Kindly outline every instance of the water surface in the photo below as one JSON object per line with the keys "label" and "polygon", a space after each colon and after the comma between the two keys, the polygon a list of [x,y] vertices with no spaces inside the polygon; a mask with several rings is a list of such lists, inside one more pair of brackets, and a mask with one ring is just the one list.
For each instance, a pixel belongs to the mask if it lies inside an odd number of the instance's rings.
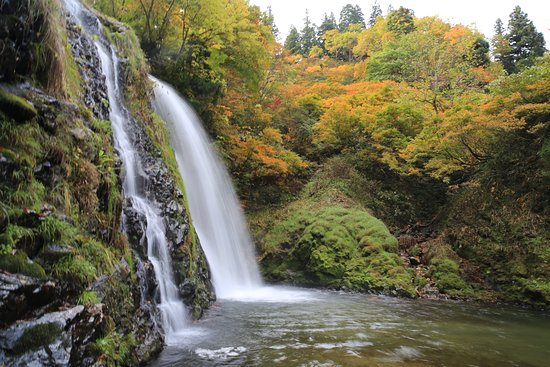
{"label": "water surface", "polygon": [[272,296],[267,302],[250,296],[245,301],[233,300],[221,300],[198,322],[181,335],[176,345],[169,346],[151,366],[408,366],[548,366],[550,362],[550,315],[529,310],[504,306],[439,301],[411,300],[378,296],[315,290],[298,290],[296,302],[292,302],[292,289],[288,289],[284,302],[277,302]]}

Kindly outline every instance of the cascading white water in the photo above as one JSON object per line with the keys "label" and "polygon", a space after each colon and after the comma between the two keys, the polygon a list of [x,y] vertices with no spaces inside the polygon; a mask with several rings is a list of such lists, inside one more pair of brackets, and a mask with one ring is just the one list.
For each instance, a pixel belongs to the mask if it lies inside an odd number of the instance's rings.
{"label": "cascading white water", "polygon": [[178,94],[173,88],[152,77],[155,84],[154,91],[155,95],[154,108],[167,124],[171,133],[171,143],[176,155],[179,168],[183,177],[192,218],[210,267],[217,296],[222,299],[236,297],[259,289],[262,283],[257,264],[255,260],[252,243],[245,220],[230,178],[225,168],[217,157],[203,128],[200,120],[192,108]]}
{"label": "cascading white water", "polygon": [[[173,275],[163,219],[159,214],[156,205],[143,194],[140,182],[147,179],[139,167],[140,159],[133,146],[133,142],[129,135],[131,118],[123,103],[123,95],[119,85],[118,67],[119,61],[114,51],[97,40],[94,42],[100,56],[102,67],[102,71],[106,79],[110,113],[109,115],[112,125],[116,148],[123,163],[125,174],[123,185],[125,197],[130,199],[133,209],[146,218],[146,227],[144,231],[144,238],[147,242],[147,255],[153,266],[158,285],[160,296],[159,308],[166,340],[168,344],[175,340],[175,335],[185,329],[187,322],[187,313],[184,305],[179,297],[177,288],[173,280]],[[100,22],[76,0],[64,0],[66,7],[84,30],[102,40]],[[90,27],[90,20],[97,23]]]}

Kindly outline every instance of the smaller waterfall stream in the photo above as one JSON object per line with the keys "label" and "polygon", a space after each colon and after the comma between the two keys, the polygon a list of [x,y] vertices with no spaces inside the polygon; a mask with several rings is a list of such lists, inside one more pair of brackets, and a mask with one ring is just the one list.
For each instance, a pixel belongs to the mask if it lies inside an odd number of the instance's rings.
{"label": "smaller waterfall stream", "polygon": [[177,162],[183,177],[193,222],[209,263],[217,296],[221,298],[239,297],[250,292],[259,290],[262,284],[260,275],[253,251],[253,246],[244,217],[228,173],[210,146],[210,142],[200,120],[193,110],[178,94],[172,87],[152,77],[155,84],[154,91],[155,95],[154,106],[156,111],[166,122],[171,133],[171,143],[176,155]]}
{"label": "smaller waterfall stream", "polygon": [[[129,113],[123,103],[123,95],[119,83],[119,77],[118,73],[119,61],[113,49],[100,41],[96,40],[94,42],[99,54],[106,82],[110,113],[109,115],[112,125],[116,148],[123,163],[125,175],[123,185],[125,197],[131,200],[133,209],[142,215],[145,219],[144,237],[141,241],[147,241],[147,256],[153,265],[160,295],[160,303],[158,307],[160,311],[166,343],[170,344],[175,341],[175,335],[185,329],[187,322],[187,312],[179,296],[174,280],[163,218],[159,214],[155,203],[147,197],[143,191],[143,186],[148,177],[139,168],[140,158],[135,150],[129,131],[132,131],[132,120]],[[92,38],[104,39],[101,33],[101,25],[96,17],[86,9],[76,0],[64,0],[66,7],[75,18],[85,32],[97,36]]]}

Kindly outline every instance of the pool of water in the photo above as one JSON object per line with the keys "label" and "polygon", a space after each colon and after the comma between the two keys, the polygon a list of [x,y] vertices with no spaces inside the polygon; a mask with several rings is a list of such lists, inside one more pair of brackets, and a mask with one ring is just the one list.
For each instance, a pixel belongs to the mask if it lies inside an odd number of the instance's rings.
{"label": "pool of water", "polygon": [[206,313],[205,317],[188,328],[149,366],[390,366],[521,366],[550,366],[550,314],[506,306],[444,301],[412,300],[360,294],[292,288],[269,288],[257,296],[247,296],[219,301]]}

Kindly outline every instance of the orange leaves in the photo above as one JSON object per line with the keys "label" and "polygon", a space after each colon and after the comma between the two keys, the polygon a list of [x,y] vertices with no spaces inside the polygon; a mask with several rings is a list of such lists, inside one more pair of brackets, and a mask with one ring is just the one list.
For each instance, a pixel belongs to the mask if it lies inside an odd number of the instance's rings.
{"label": "orange leaves", "polygon": [[291,174],[295,174],[308,166],[298,155],[284,148],[280,144],[282,138],[281,134],[276,129],[270,128],[264,129],[262,138],[249,136],[243,139],[234,139],[230,154],[233,158],[233,162],[238,170],[257,179],[269,177],[279,179],[284,178]]}
{"label": "orange leaves", "polygon": [[448,31],[444,34],[444,39],[450,42],[451,45],[456,45],[460,43],[462,43],[467,39],[472,37],[472,33],[469,29],[464,26],[460,24],[453,27]]}

